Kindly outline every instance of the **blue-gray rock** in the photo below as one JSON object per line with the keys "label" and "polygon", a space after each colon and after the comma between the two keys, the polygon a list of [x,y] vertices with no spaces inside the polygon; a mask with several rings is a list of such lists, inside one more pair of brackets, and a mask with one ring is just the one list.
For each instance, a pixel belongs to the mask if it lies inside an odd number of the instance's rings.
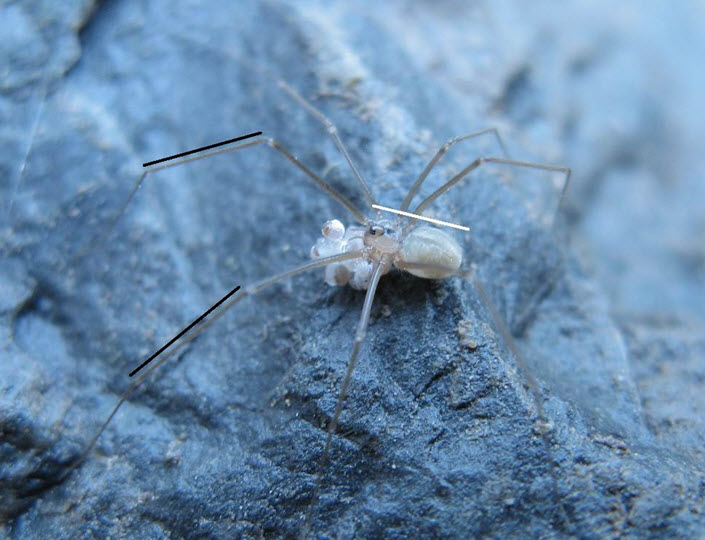
{"label": "blue-gray rock", "polygon": [[[72,467],[131,381],[126,374],[228,290],[305,262],[325,220],[350,217],[280,155],[261,146],[151,174],[110,235],[103,235],[141,171],[141,163],[257,130],[274,137],[361,207],[364,203],[351,173],[324,128],[276,87],[284,79],[331,118],[381,204],[395,207],[441,144],[453,136],[490,126],[499,126],[514,158],[571,164],[576,173],[558,235],[549,228],[559,176],[487,165],[433,207],[436,216],[470,226],[470,235],[458,236],[512,332],[542,396],[540,417],[529,383],[475,288],[457,278],[436,282],[390,273],[379,287],[365,346],[355,373],[309,525],[311,537],[691,537],[703,535],[703,344],[702,143],[701,60],[705,42],[694,27],[703,10],[695,4],[661,10],[636,3],[580,5],[490,3],[472,10],[453,0],[432,5],[248,2],[196,5],[128,2],[10,3],[3,5],[0,74],[2,220],[0,410],[0,502],[4,533],[12,537],[293,537],[301,532],[363,297],[361,292],[327,287],[318,271],[290,279],[242,302],[168,362],[127,400],[85,460]],[[500,153],[488,136],[455,147],[430,177],[426,195],[476,157]]]}

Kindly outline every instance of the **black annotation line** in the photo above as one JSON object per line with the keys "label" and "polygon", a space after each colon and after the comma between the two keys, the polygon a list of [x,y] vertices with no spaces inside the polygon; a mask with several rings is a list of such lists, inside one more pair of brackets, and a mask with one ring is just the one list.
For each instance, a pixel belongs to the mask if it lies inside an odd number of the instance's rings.
{"label": "black annotation line", "polygon": [[129,377],[132,377],[142,369],[148,365],[151,361],[155,359],[180,338],[205,318],[213,311],[240,289],[240,286],[236,286],[218,301],[167,343],[131,372],[129,373]]}
{"label": "black annotation line", "polygon": [[228,140],[216,143],[191,150],[170,156],[145,163],[143,163],[143,167],[147,167],[153,165],[167,161],[179,158],[203,151],[226,145],[261,135],[262,131],[258,131]]}

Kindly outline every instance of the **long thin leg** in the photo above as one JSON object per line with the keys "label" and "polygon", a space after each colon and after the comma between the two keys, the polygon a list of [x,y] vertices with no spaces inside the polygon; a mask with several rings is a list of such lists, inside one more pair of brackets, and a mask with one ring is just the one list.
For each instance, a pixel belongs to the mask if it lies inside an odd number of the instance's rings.
{"label": "long thin leg", "polygon": [[7,211],[8,218],[11,218],[15,198],[20,188],[29,156],[33,146],[43,112],[46,104],[48,88],[48,82],[45,77],[41,93],[42,97],[39,106],[32,122],[32,125],[20,166],[17,172],[16,177],[11,189]]}
{"label": "long thin leg", "polygon": [[350,359],[340,387],[338,398],[331,421],[328,425],[326,441],[322,457],[317,471],[315,488],[300,535],[304,539],[307,535],[313,510],[318,498],[323,476],[328,460],[333,437],[336,430],[351,378],[357,362],[358,356],[366,335],[371,308],[379,281],[388,261],[384,258],[373,267],[373,273],[367,291],[357,327]]}
{"label": "long thin leg", "polygon": [[528,162],[511,160],[503,158],[491,157],[479,157],[459,173],[454,176],[417,206],[413,213],[419,214],[440,196],[449,190],[471,172],[486,163],[490,163],[558,172],[565,174],[565,179],[560,191],[559,200],[552,221],[553,226],[556,221],[555,217],[561,208],[565,193],[569,184],[571,173],[571,169],[568,167]]}
{"label": "long thin leg", "polygon": [[484,287],[476,276],[475,270],[471,270],[462,269],[454,271],[441,265],[421,263],[408,263],[398,262],[395,266],[401,270],[411,270],[415,269],[426,270],[436,270],[452,272],[452,274],[472,283],[491,315],[496,326],[499,330],[510,351],[515,358],[530,389],[534,398],[539,416],[543,417],[543,410],[541,404],[540,394],[537,383],[529,371],[523,358],[512,336],[502,318],[487,294]]}
{"label": "long thin leg", "polygon": [[318,259],[296,267],[285,272],[257,281],[242,288],[237,296],[225,304],[208,319],[204,319],[193,327],[182,339],[175,343],[147,368],[134,380],[121,396],[109,415],[79,457],[67,468],[62,476],[64,478],[83,461],[94,447],[98,439],[119,409],[133,391],[153,372],[180,349],[198,337],[212,324],[220,318],[230,309],[245,298],[254,294],[271,285],[298,274],[333,263],[363,257],[363,251],[356,251]]}
{"label": "long thin leg", "polygon": [[337,147],[348,163],[362,190],[365,198],[370,207],[376,203],[368,187],[351,158],[337,133],[337,129],[333,123],[297,92],[283,81],[279,81],[279,86],[293,99],[303,107],[320,122],[323,124]]}
{"label": "long thin leg", "polygon": [[[489,312],[495,327],[499,330],[503,340],[510,351],[531,393],[539,422],[538,430],[541,434],[545,451],[548,457],[553,484],[553,488],[557,498],[559,511],[565,523],[571,523],[568,514],[559,495],[556,467],[550,442],[546,435],[547,428],[550,424],[543,408],[543,398],[538,385],[517,345],[515,340],[486,291],[484,286],[477,276],[475,270],[472,268],[453,271],[452,274],[470,282],[478,294],[483,304]],[[404,270],[417,269],[440,270],[451,270],[441,265],[418,263],[396,263],[397,268]]]}
{"label": "long thin leg", "polygon": [[368,220],[365,216],[351,201],[322,179],[293,155],[275,139],[269,138],[263,138],[254,141],[203,153],[198,155],[178,160],[165,164],[146,168],[135,182],[128,196],[119,211],[102,233],[91,245],[79,254],[76,258],[81,258],[89,252],[93,246],[101,244],[109,237],[117,223],[124,213],[136,193],[148,175],[157,171],[181,165],[210,157],[264,144],[278,152],[305,174],[324,192],[348,210],[359,223],[366,224]]}
{"label": "long thin leg", "polygon": [[165,164],[145,168],[142,173],[135,182],[127,197],[119,211],[106,228],[103,237],[106,238],[110,235],[115,226],[126,210],[138,190],[144,181],[149,175],[161,170],[179,166],[184,164],[214,156],[235,151],[254,146],[264,144],[267,139],[259,139],[250,142],[232,146],[227,146],[221,149],[202,153],[191,157],[175,160]]}
{"label": "long thin leg", "polygon": [[532,394],[538,417],[540,423],[538,427],[549,462],[549,468],[552,478],[553,488],[563,523],[570,524],[570,519],[562,500],[558,486],[558,477],[556,469],[556,464],[551,447],[551,443],[547,436],[550,423],[545,413],[542,402],[542,396],[537,383],[530,370],[514,339],[475,272],[471,270],[465,277],[470,281],[479,295],[483,303],[489,311],[495,325],[499,330],[507,346],[510,350]]}
{"label": "long thin leg", "polygon": [[504,156],[509,159],[509,156],[506,147],[498,131],[496,128],[488,128],[479,131],[466,134],[449,139],[439,150],[420,175],[412,186],[402,204],[399,210],[407,211],[410,206],[411,202],[418,192],[421,186],[431,171],[445,154],[456,144],[462,141],[488,134],[494,134]]}
{"label": "long thin leg", "polygon": [[271,138],[266,140],[270,147],[276,150],[306,174],[326,193],[346,208],[354,216],[355,220],[362,224],[367,224],[368,220],[364,214],[354,206],[350,200],[345,197],[308,168],[303,164],[294,156],[290,153],[277,141]]}

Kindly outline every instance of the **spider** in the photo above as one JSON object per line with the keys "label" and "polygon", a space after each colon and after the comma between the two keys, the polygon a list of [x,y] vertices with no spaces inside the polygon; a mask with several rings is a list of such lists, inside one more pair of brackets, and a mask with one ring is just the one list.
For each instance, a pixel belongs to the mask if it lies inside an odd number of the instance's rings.
{"label": "spider", "polygon": [[[418,218],[437,199],[462,181],[475,170],[485,165],[495,165],[544,170],[562,174],[563,178],[556,213],[560,207],[570,180],[571,170],[567,167],[509,159],[503,140],[495,127],[454,137],[441,146],[410,188],[399,209],[404,215],[384,216],[377,207],[377,203],[342,141],[334,124],[285,82],[279,82],[280,87],[323,126],[348,165],[369,209],[364,213],[347,198],[304,164],[276,139],[265,137],[145,169],[134,185],[124,204],[104,234],[108,235],[147,176],[157,171],[213,156],[261,145],[269,147],[288,161],[349,213],[355,223],[346,227],[340,219],[331,219],[323,225],[321,233],[311,250],[311,261],[285,271],[233,289],[132,373],[146,367],[133,381],[69,471],[76,467],[90,452],[109,423],[133,390],[179,349],[194,339],[240,301],[290,277],[316,269],[323,269],[325,282],[332,286],[348,286],[366,292],[354,335],[349,360],[341,381],[334,411],[327,425],[325,445],[317,469],[316,483],[302,529],[302,536],[306,536],[321,487],[321,483],[353,374],[367,333],[372,305],[382,276],[395,269],[426,279],[438,280],[456,276],[472,282],[515,359],[533,395],[539,419],[545,421],[538,386],[529,372],[512,336],[476,275],[474,266],[466,262],[461,244],[446,230],[425,223]],[[489,156],[477,158],[414,207],[412,203],[432,170],[452,147],[463,141],[487,135],[494,136],[502,151],[502,157]]]}

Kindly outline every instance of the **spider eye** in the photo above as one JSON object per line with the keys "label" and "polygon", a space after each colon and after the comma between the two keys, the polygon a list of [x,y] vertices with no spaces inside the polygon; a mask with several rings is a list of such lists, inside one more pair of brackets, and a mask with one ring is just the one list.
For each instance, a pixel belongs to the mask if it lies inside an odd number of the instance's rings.
{"label": "spider eye", "polygon": [[376,237],[378,237],[384,234],[384,228],[378,225],[374,225],[372,226],[371,226],[368,232],[372,235]]}

